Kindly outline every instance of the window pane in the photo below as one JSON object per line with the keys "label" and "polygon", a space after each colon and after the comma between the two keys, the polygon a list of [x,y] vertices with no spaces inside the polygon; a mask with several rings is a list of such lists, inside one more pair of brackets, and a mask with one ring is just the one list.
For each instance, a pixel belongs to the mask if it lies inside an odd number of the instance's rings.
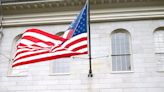
{"label": "window pane", "polygon": [[53,62],[53,68],[52,72],[55,73],[69,73],[70,67],[69,63],[70,65],[70,59],[68,58],[64,58],[62,59],[58,59],[54,61]]}
{"label": "window pane", "polygon": [[160,31],[156,31],[154,35],[154,39],[155,49],[156,53],[164,53],[164,30],[158,30]]}
{"label": "window pane", "polygon": [[130,53],[129,50],[129,37],[127,33],[117,33],[119,32],[115,33],[112,35],[112,54],[129,54]]}
{"label": "window pane", "polygon": [[127,55],[123,56],[112,56],[112,70],[115,71],[127,71],[131,70],[130,57],[130,55]]}
{"label": "window pane", "polygon": [[112,70],[114,71],[118,70],[116,69],[117,67],[116,56],[112,56]]}
{"label": "window pane", "polygon": [[127,66],[126,65],[126,70],[131,70],[131,64],[130,59],[130,55],[127,55],[126,58],[126,62],[127,60],[126,64]]}

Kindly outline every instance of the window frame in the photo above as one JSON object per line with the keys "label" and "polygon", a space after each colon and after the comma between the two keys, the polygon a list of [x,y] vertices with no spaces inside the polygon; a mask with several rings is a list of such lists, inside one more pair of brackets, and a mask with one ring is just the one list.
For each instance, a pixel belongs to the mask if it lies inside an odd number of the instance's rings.
{"label": "window frame", "polygon": [[[115,74],[120,73],[133,73],[134,71],[133,72],[134,69],[132,59],[132,55],[133,57],[132,52],[132,46],[131,42],[132,44],[131,40],[131,36],[129,32],[130,31],[128,31],[125,29],[119,28],[121,29],[117,29],[111,32],[110,37],[110,46],[111,50],[109,54],[110,54],[111,60],[110,58],[111,64],[111,73]],[[128,34],[128,39],[129,37],[128,41],[129,39],[129,52],[130,53],[126,54],[119,55],[121,54],[118,55],[112,54],[112,37],[114,33],[119,33],[117,32],[122,32]],[[129,57],[130,61],[130,63],[131,69],[129,70],[125,70],[121,71],[123,70],[119,71],[114,71],[113,68],[112,60],[113,60],[112,56],[124,56],[125,55],[127,56],[128,55],[129,55],[130,59]]]}
{"label": "window frame", "polygon": [[[157,72],[164,72],[164,64],[163,65],[160,65],[161,63],[164,63],[164,62],[160,62],[161,61],[160,58],[157,56],[162,55],[164,59],[164,52],[159,52],[159,51],[156,51],[156,48],[159,48],[159,47],[156,47],[156,41],[155,40],[156,38],[155,37],[156,37],[156,32],[158,32],[158,31],[163,31],[164,32],[164,27],[160,27],[158,28],[153,32],[154,55],[155,55],[155,61],[156,61],[157,69],[156,70],[157,70]],[[162,38],[163,38],[164,41],[164,35],[163,36]],[[164,34],[164,33],[163,34]]]}
{"label": "window frame", "polygon": [[[51,61],[49,67],[50,65],[50,71],[49,75],[52,76],[61,76],[70,75],[71,73],[70,69],[71,71],[71,66],[70,68],[71,64],[71,61],[67,61],[69,62],[69,72],[67,73],[54,73],[53,71],[54,67],[53,69],[54,65],[53,66],[54,62],[56,62],[58,59]],[[59,62],[61,62],[60,60]],[[61,59],[62,59],[62,58],[61,57]],[[64,59],[65,59],[65,58],[64,57]],[[71,58],[70,57],[70,59],[71,59]]]}
{"label": "window frame", "polygon": [[[49,67],[50,67],[49,71],[50,69],[49,75],[52,76],[61,76],[70,75],[71,73],[70,69],[71,71],[71,61],[68,62],[70,62],[69,65],[69,72],[67,73],[54,73],[53,71],[54,67],[53,69],[54,65],[53,66],[54,62],[57,62],[55,61],[59,59],[56,59],[51,61]],[[66,32],[64,31],[60,31],[62,32],[58,32],[54,35],[60,36],[64,34]],[[63,58],[59,58],[62,59],[63,59]],[[66,58],[64,58],[64,59],[65,59]]]}
{"label": "window frame", "polygon": [[[10,53],[10,60],[9,65],[8,72],[7,76],[10,77],[27,77],[28,75],[28,65],[23,66],[25,67],[25,69],[26,73],[24,74],[12,74],[13,68],[12,70],[12,65],[13,61],[14,53],[16,50],[16,45],[20,42],[16,42],[20,40],[23,34],[24,33],[19,33],[21,34],[16,35],[13,40],[12,43]],[[22,67],[22,66],[21,65],[21,67]]]}

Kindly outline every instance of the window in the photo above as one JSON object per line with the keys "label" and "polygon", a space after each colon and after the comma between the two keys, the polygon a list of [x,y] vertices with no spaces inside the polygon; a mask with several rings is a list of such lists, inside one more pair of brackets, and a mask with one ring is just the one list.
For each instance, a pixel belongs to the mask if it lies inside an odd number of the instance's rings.
{"label": "window", "polygon": [[59,74],[69,74],[70,72],[70,58],[62,58],[60,59],[56,59],[56,60],[52,62],[52,74],[56,74],[54,75]]}
{"label": "window", "polygon": [[154,32],[154,38],[155,50],[155,54],[157,59],[157,63],[158,71],[164,71],[164,28],[162,29],[160,28]]}
{"label": "window", "polygon": [[[61,75],[65,74],[69,74],[70,72],[70,65],[71,59],[69,58],[60,58],[62,59],[58,59],[54,60],[51,64],[53,65],[51,65],[52,69],[51,70],[52,75],[60,75],[61,73]],[[60,36],[64,34],[64,32],[59,32],[54,35],[56,35]]]}
{"label": "window", "polygon": [[22,76],[27,75],[27,65],[24,65],[13,68],[11,67],[12,65],[13,59],[15,55],[17,44],[19,43],[22,36],[22,34],[20,34],[16,36],[13,41],[11,51],[11,60],[10,64],[11,62],[10,67],[9,76]]}
{"label": "window", "polygon": [[11,58],[13,58],[16,50],[17,44],[19,43],[22,36],[22,34],[20,34],[16,36],[13,41],[12,45],[11,54]]}
{"label": "window", "polygon": [[130,47],[129,43],[130,45],[129,38],[130,40],[129,34],[126,30],[122,29],[117,29],[119,30],[115,30],[112,34],[111,37],[112,53],[112,71],[130,71],[131,69],[130,54],[131,56],[130,51]]}

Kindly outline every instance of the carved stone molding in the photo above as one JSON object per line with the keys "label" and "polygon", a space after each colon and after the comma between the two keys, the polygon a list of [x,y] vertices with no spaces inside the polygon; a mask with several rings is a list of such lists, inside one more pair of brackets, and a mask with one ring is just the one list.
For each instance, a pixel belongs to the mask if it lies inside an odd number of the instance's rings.
{"label": "carved stone molding", "polygon": [[[12,3],[5,3],[3,4],[4,16],[3,24],[5,27],[14,26],[22,26],[32,25],[53,24],[57,24],[70,23],[76,16],[79,12],[83,6],[85,2],[85,0],[43,0],[41,1],[28,2]],[[133,20],[148,19],[164,19],[164,0],[91,0],[91,21],[94,22],[115,21]]]}
{"label": "carved stone molding", "polygon": [[[164,7],[159,7],[155,8],[146,9],[142,8],[136,8],[128,10],[124,9],[114,10],[95,10],[91,12],[91,22],[97,22],[121,21],[129,20],[152,19],[164,19]],[[4,17],[3,25],[6,27],[13,26],[21,26],[34,25],[51,24],[56,24],[71,23],[69,22],[73,21],[77,14],[77,12],[75,12],[71,11],[73,12],[69,12],[51,13],[47,14],[47,13],[42,14],[30,15],[8,16]]]}
{"label": "carved stone molding", "polygon": [[[64,8],[71,7],[77,7],[82,6],[84,5],[86,0],[44,0],[30,1],[30,2],[27,0],[28,1],[20,2],[3,3],[2,6],[5,12],[3,13],[5,14],[9,14],[9,12],[13,11],[17,11],[21,12],[22,11],[34,9],[32,10],[42,9],[40,8],[44,9],[48,9],[61,8],[62,6],[62,8],[66,7]],[[93,8],[103,8],[104,5],[104,8],[109,7],[114,7],[118,8],[119,7],[124,7],[122,6],[126,7],[133,6],[148,5],[152,6],[153,5],[164,5],[164,0],[90,0],[91,4],[92,7],[93,5]]]}

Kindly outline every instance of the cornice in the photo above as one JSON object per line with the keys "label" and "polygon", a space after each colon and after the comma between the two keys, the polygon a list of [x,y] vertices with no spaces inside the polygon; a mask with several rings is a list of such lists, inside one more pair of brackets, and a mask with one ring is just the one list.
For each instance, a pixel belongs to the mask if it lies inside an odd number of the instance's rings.
{"label": "cornice", "polygon": [[[13,11],[19,10],[19,11],[23,10],[21,11],[32,9],[49,8],[55,8],[68,7],[83,6],[86,0],[39,0],[37,1],[29,1],[31,2],[27,1],[21,2],[3,3],[2,6],[4,11],[9,12],[15,10]],[[122,4],[127,5],[127,6],[132,4],[133,5],[141,4],[146,5],[164,5],[164,0],[90,0],[91,4],[91,6],[104,5],[106,5],[110,7],[111,6],[112,8],[113,4],[117,5],[116,4],[120,5]],[[95,6],[94,8],[96,8]]]}
{"label": "cornice", "polygon": [[[32,25],[53,24],[57,24],[70,23],[75,17],[79,12],[85,2],[85,0],[43,0],[41,1],[28,2],[14,3],[7,3],[3,4],[4,17],[3,20],[3,26],[7,27],[14,26],[23,26]],[[116,21],[133,20],[146,19],[164,19],[164,0],[91,0],[91,22],[95,22]]]}
{"label": "cornice", "polygon": [[[124,9],[104,10],[93,10],[91,13],[91,22],[105,22],[118,21],[133,20],[157,19],[164,19],[164,7],[150,7],[148,8],[135,8],[127,10],[128,9]],[[74,20],[79,11],[73,11],[71,12],[67,12],[51,13],[47,14],[47,13],[42,14],[28,15],[6,16],[4,17],[3,26],[7,27],[14,26],[23,26],[34,25],[57,24],[62,24],[69,23]]]}

